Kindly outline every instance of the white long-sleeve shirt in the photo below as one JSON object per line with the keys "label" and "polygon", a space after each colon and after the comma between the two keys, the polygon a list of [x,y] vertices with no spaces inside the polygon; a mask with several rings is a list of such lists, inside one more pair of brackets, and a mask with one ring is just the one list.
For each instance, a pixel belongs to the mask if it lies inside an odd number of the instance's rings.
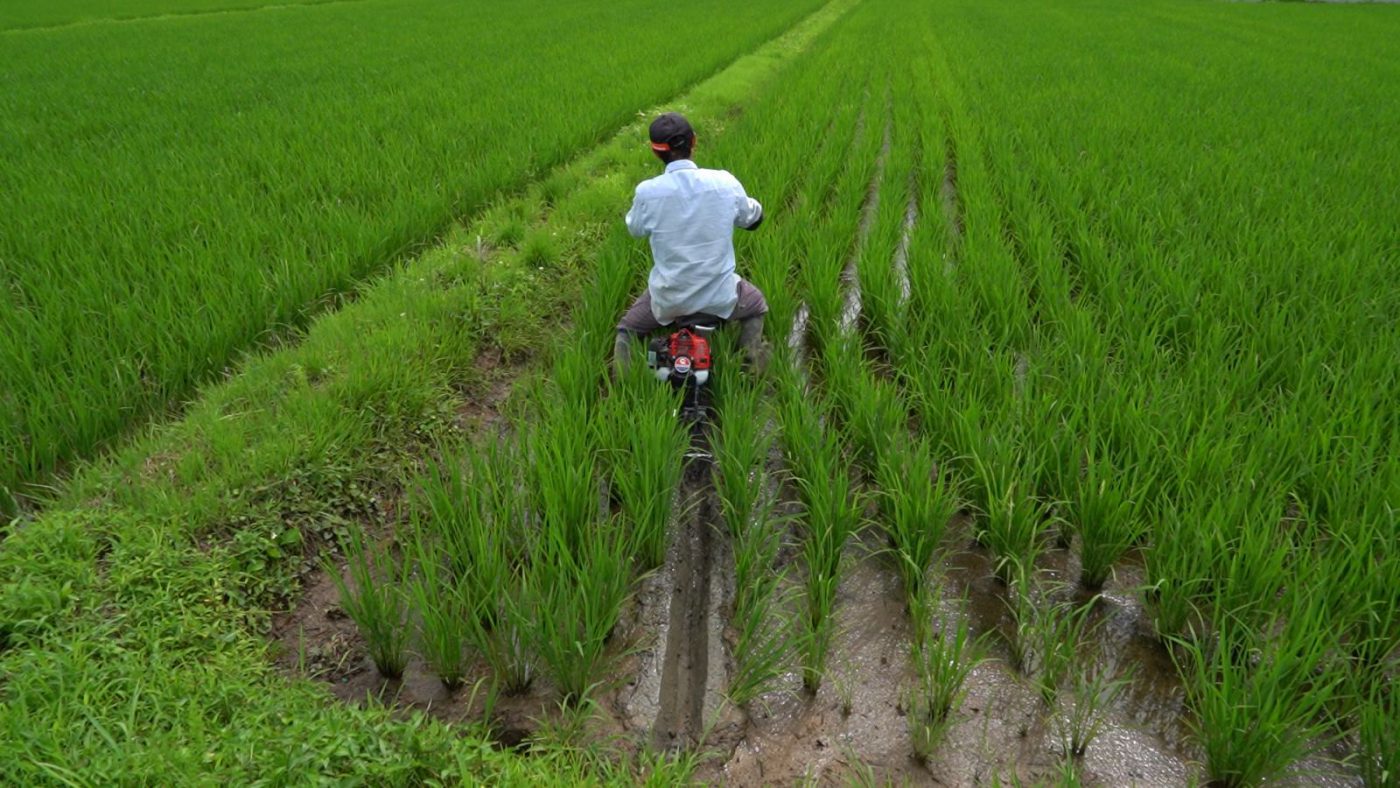
{"label": "white long-sleeve shirt", "polygon": [[649,237],[654,261],[648,280],[653,314],[663,326],[679,317],[699,312],[728,319],[736,306],[739,278],[736,272],[732,233],[735,227],[751,227],[763,217],[760,202],[748,197],[739,181],[727,171],[703,169],[690,160],[676,160],[667,165],[663,174],[637,185],[633,204],[625,219],[629,231],[635,237]]}

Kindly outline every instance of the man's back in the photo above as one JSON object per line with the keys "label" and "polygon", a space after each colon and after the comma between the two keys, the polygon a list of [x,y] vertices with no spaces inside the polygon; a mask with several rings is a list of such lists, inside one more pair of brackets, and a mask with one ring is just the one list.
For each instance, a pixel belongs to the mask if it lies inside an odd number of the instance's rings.
{"label": "man's back", "polygon": [[650,237],[654,263],[649,279],[653,313],[662,324],[682,315],[701,312],[728,318],[737,303],[735,262],[732,237],[735,226],[751,226],[763,215],[758,202],[749,198],[736,178],[726,171],[703,169],[683,158],[667,165],[665,174],[639,184],[626,223],[632,235]]}

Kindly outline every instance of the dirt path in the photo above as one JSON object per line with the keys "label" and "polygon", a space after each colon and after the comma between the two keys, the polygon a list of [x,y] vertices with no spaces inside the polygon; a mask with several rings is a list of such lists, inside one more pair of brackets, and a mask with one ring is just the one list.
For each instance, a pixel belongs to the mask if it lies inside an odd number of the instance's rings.
{"label": "dirt path", "polygon": [[682,484],[682,499],[687,515],[679,523],[664,572],[668,582],[659,590],[669,595],[669,617],[661,666],[658,711],[649,737],[653,747],[664,750],[697,746],[704,738],[707,725],[721,705],[723,690],[727,682],[721,635],[724,582],[717,509],[711,477],[711,461],[707,456],[689,459]]}

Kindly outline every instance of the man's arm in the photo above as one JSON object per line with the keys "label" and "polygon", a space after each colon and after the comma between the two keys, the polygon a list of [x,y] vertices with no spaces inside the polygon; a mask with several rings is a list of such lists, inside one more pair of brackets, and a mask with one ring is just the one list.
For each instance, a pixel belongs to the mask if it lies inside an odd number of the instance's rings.
{"label": "man's arm", "polygon": [[741,184],[735,178],[733,187],[735,196],[736,212],[734,222],[735,226],[748,230],[754,230],[761,224],[764,215],[761,204],[755,199],[748,197]]}
{"label": "man's arm", "polygon": [[644,237],[650,234],[651,230],[650,223],[650,207],[644,197],[639,192],[634,195],[634,200],[631,208],[626,215],[625,220],[629,233],[635,237]]}

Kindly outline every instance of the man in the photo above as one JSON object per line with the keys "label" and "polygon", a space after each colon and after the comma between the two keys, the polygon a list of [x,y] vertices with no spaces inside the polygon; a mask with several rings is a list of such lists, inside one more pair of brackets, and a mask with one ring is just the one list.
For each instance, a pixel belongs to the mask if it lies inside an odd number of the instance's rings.
{"label": "man", "polygon": [[637,185],[633,204],[626,216],[627,229],[634,237],[649,237],[654,261],[647,288],[618,323],[614,356],[617,366],[626,367],[634,341],[686,315],[705,314],[740,323],[740,346],[751,369],[761,370],[767,360],[762,338],[763,317],[768,308],[762,292],[736,274],[732,235],[734,227],[755,230],[764,218],[761,204],[747,195],[738,180],[727,171],[698,168],[692,159],[696,138],[688,120],[678,113],[666,113],[653,120],[649,132],[652,150],[665,165],[665,173]]}

